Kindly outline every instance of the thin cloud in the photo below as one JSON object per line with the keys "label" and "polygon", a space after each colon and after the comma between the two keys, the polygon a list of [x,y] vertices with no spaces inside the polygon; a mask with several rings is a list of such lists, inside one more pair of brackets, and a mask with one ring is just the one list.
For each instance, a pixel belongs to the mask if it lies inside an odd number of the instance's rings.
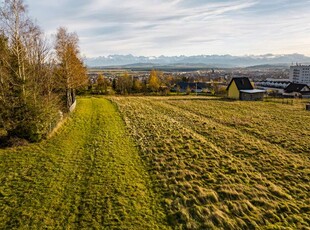
{"label": "thin cloud", "polygon": [[69,30],[77,32],[80,38],[82,53],[88,56],[95,56],[113,54],[127,54],[157,56],[162,54],[168,55],[223,54],[229,53],[239,55],[247,54],[278,53],[301,53],[310,54],[309,44],[310,36],[309,32],[310,28],[309,24],[310,16],[308,12],[310,1],[271,0],[237,0],[233,1],[223,0],[218,1],[212,0],[126,0],[92,0],[88,1],[80,0],[64,0],[48,1],[28,0],[30,14],[37,18],[39,23],[47,33],[55,33],[58,26],[66,26]]}

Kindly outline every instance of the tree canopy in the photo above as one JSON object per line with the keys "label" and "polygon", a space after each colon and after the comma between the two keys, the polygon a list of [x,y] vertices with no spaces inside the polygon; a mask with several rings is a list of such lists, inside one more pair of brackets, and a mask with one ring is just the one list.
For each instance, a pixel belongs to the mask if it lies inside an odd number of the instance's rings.
{"label": "tree canopy", "polygon": [[79,55],[78,36],[74,33],[69,33],[65,28],[60,27],[56,36],[55,47],[56,56],[52,56],[52,52],[43,32],[29,17],[23,0],[5,0],[0,9],[0,121],[0,129],[5,130],[9,137],[15,137],[22,138],[32,141],[37,141],[43,138],[51,129],[59,119],[59,111],[72,104],[72,94],[74,97],[74,90],[81,87],[87,83],[86,70]]}

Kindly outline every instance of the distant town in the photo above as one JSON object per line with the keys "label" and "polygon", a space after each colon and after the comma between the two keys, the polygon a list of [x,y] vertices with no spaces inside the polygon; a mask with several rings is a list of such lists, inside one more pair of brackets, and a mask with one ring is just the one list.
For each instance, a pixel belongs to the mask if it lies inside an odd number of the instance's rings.
{"label": "distant town", "polygon": [[[227,95],[227,89],[233,78],[248,78],[254,89],[260,90],[264,90],[264,95],[276,97],[295,98],[310,98],[310,65],[295,63],[288,67],[282,66],[265,65],[242,68],[206,68],[194,66],[186,66],[182,65],[170,67],[166,66],[156,68],[160,82],[157,92],[163,95],[170,93],[191,94],[189,93],[200,94]],[[116,86],[116,82],[126,73],[131,80],[133,90],[127,90],[135,94],[134,83],[137,81],[141,83],[141,88],[139,92],[148,92],[146,88],[150,74],[153,68],[149,66],[133,66],[129,67],[112,67],[90,68],[87,70],[91,89],[97,84],[98,76],[103,76],[106,81],[107,86],[111,86],[117,92]]]}

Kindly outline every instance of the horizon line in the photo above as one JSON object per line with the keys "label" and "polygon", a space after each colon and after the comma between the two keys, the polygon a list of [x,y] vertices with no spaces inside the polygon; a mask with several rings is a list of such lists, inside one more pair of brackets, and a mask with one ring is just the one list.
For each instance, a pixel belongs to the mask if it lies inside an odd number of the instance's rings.
{"label": "horizon line", "polygon": [[144,57],[157,57],[155,58],[162,57],[180,57],[184,56],[185,57],[204,56],[223,56],[242,57],[248,57],[253,56],[257,57],[262,56],[276,56],[301,55],[305,57],[310,57],[310,53],[309,55],[300,53],[273,53],[255,54],[245,54],[241,55],[225,54],[197,54],[187,55],[183,54],[179,55],[149,55],[135,55],[131,53],[125,54],[121,54],[113,53],[115,54],[110,54],[94,56],[90,56],[83,54],[82,55],[83,58],[95,58],[100,57],[119,56],[125,56]]}

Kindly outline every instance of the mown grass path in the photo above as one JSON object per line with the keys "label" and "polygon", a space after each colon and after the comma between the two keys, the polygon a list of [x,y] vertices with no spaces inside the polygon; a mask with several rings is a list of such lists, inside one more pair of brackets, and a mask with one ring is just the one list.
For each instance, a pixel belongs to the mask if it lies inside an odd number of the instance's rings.
{"label": "mown grass path", "polygon": [[14,229],[18,228],[31,229],[91,229],[166,229],[165,216],[156,196],[152,191],[152,186],[146,170],[132,141],[127,134],[122,120],[115,106],[105,99],[93,98],[81,98],[77,110],[58,134],[48,141],[19,148],[0,150],[0,229]]}

